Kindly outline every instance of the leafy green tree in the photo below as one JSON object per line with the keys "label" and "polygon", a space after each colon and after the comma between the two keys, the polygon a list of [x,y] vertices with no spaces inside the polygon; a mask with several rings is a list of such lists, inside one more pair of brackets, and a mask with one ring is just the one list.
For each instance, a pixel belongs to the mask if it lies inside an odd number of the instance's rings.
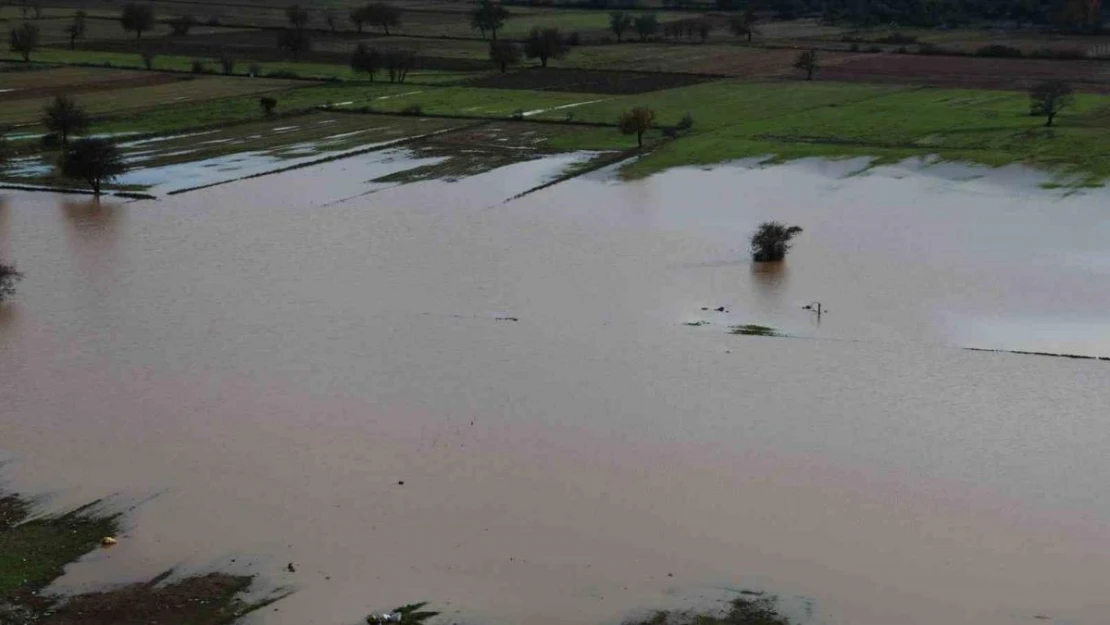
{"label": "leafy green tree", "polygon": [[376,74],[382,67],[383,62],[381,53],[375,48],[369,47],[362,43],[359,43],[349,62],[350,67],[357,72],[363,72],[367,73],[372,83]]}
{"label": "leafy green tree", "polygon": [[629,14],[623,11],[615,11],[610,13],[609,18],[609,27],[616,37],[618,42],[622,42],[623,34],[633,27],[633,17]]}
{"label": "leafy green tree", "polygon": [[539,59],[542,67],[547,67],[549,58],[562,59],[569,51],[569,46],[558,28],[548,28],[534,27],[530,33],[524,44],[524,51],[527,58],[532,59]]}
{"label": "leafy green tree", "polygon": [[641,41],[646,41],[651,37],[658,33],[660,26],[656,13],[644,13],[635,18],[634,23],[634,27]]}
{"label": "leafy green tree", "polygon": [[151,30],[155,24],[155,14],[151,5],[132,2],[124,6],[121,13],[120,21],[125,31],[131,32],[135,32],[137,40],[141,39],[142,32]]}
{"label": "leafy green tree", "polygon": [[1056,80],[1050,80],[1036,84],[1030,91],[1031,115],[1046,117],[1045,127],[1052,127],[1055,116],[1061,111],[1074,103],[1074,92],[1072,87],[1064,81]]}
{"label": "leafy green tree", "polygon": [[126,172],[128,168],[118,147],[112,140],[104,138],[84,138],[70,144],[64,152],[61,163],[63,176],[83,180],[92,188],[94,195],[100,196],[102,184],[111,182]]}
{"label": "leafy green tree", "polygon": [[39,45],[39,36],[40,32],[38,26],[29,22],[24,22],[19,26],[12,29],[9,36],[11,51],[19,53],[25,62],[29,62],[31,53]]}
{"label": "leafy green tree", "polygon": [[76,13],[72,22],[65,27],[65,31],[69,38],[71,50],[75,49],[75,43],[76,39],[81,38],[85,35],[86,29],[86,12],[79,9]]}
{"label": "leafy green tree", "polygon": [[750,238],[751,252],[753,261],[758,262],[780,261],[784,259],[791,246],[791,240],[803,231],[801,227],[795,226],[789,226],[777,221],[762,222]]}
{"label": "leafy green tree", "polygon": [[484,38],[487,31],[491,33],[491,39],[497,40],[497,32],[504,24],[505,20],[510,17],[510,13],[501,5],[490,0],[482,0],[478,7],[471,14],[471,25],[472,29],[479,30]]}
{"label": "leafy green tree", "polygon": [[793,66],[798,69],[802,70],[806,72],[806,80],[812,80],[814,73],[819,67],[819,63],[816,50],[807,50],[800,53]]}
{"label": "leafy green tree", "polygon": [[506,72],[508,66],[520,63],[522,56],[522,50],[518,44],[508,41],[491,41],[489,48],[489,57],[494,64],[499,67],[502,73]]}
{"label": "leafy green tree", "polygon": [[654,111],[645,107],[637,107],[623,111],[618,118],[618,127],[621,133],[627,135],[636,134],[638,147],[642,148],[643,144],[642,139],[644,133],[654,125],[655,117]]}

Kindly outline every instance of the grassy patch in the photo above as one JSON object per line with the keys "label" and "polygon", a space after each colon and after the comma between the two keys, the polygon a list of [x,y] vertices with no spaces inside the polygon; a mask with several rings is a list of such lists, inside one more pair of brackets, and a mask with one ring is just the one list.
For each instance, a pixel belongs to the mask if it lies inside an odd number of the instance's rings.
{"label": "grassy patch", "polygon": [[118,516],[94,513],[89,505],[67,514],[34,518],[30,502],[15,495],[0,495],[0,623],[48,625],[146,625],[153,622],[162,625],[228,625],[246,614],[278,600],[288,593],[278,592],[251,604],[238,597],[251,586],[252,577],[215,573],[189,577],[166,583],[172,572],[167,572],[146,583],[133,584],[101,592],[83,594],[66,598],[41,595],[40,591],[63,573],[65,565],[96,549],[104,537],[113,536],[119,529]]}
{"label": "grassy patch", "polygon": [[780,332],[772,327],[754,324],[744,324],[740,325],[731,326],[730,333],[739,335],[752,336],[783,336]]}
{"label": "grassy patch", "polygon": [[40,590],[61,574],[65,565],[97,547],[103,537],[113,535],[118,529],[118,518],[111,515],[95,515],[86,507],[63,515],[30,519],[33,510],[29,502],[15,496],[0,497],[0,600],[11,596],[18,591],[33,592]]}
{"label": "grassy patch", "polygon": [[726,610],[715,613],[660,611],[645,619],[626,623],[625,625],[790,625],[789,621],[778,613],[774,606],[774,600],[770,598],[758,598],[754,599],[738,598],[731,602]]}
{"label": "grassy patch", "polygon": [[[1053,172],[1065,186],[1095,185],[1110,176],[1110,128],[1105,123],[1109,96],[1080,94],[1074,106],[1063,113],[1054,128],[1044,128],[1042,119],[1028,116],[1028,98],[1024,93],[827,83],[723,81],[666,91],[618,97],[574,109],[576,120],[611,121],[624,109],[640,105],[655,109],[661,124],[673,124],[687,111],[696,121],[692,132],[636,161],[624,171],[630,176],[642,176],[676,166],[710,164],[741,158],[765,155],[784,160],[806,157],[874,157],[880,164],[933,153],[942,159],[994,166],[1021,163]],[[647,138],[659,138],[657,131]]]}

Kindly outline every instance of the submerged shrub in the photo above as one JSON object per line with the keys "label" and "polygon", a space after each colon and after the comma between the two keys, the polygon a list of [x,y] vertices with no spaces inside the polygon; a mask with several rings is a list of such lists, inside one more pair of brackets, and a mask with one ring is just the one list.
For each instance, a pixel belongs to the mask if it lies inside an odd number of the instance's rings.
{"label": "submerged shrub", "polygon": [[784,259],[791,246],[791,240],[803,231],[801,227],[791,226],[776,221],[762,222],[750,238],[752,260],[758,262],[779,261]]}
{"label": "submerged shrub", "polygon": [[0,303],[15,294],[15,284],[24,277],[16,268],[14,264],[6,264],[0,261]]}

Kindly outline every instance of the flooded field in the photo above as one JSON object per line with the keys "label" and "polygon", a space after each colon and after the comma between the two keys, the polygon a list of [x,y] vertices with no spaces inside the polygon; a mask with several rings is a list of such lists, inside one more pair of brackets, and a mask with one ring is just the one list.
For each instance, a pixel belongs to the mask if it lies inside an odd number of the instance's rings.
{"label": "flooded field", "polygon": [[[531,160],[473,176],[386,188],[367,155],[152,201],[100,204],[43,193],[8,192],[0,209],[0,254],[26,274],[17,299],[0,311],[0,476],[11,490],[48,494],[57,508],[105,496],[131,512],[119,545],[72,566],[60,586],[71,589],[147,579],[170,567],[258,574],[263,587],[291,586],[298,592],[251,619],[268,625],[343,624],[407,602],[427,600],[456,620],[475,623],[607,624],[657,608],[701,605],[747,588],[779,593],[797,622],[815,625],[1099,625],[1110,608],[1110,466],[1105,451],[1110,362],[967,351],[965,347],[1110,355],[1110,226],[1105,189],[1065,196],[1025,170],[981,170],[910,163],[863,172],[861,161],[683,169],[624,184],[604,170],[507,202],[566,169],[574,155]],[[747,234],[769,217],[805,227],[785,264],[756,268],[747,260]],[[734,335],[731,325],[773,327],[786,337]],[[828,309],[819,322],[804,306],[817,300]]]}

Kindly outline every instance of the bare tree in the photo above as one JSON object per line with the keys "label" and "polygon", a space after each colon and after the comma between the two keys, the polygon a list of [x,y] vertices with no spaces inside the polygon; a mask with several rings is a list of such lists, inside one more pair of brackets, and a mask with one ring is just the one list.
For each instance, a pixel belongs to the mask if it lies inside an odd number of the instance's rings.
{"label": "bare tree", "polygon": [[569,51],[569,47],[558,28],[548,28],[534,27],[530,33],[524,44],[524,51],[527,58],[532,59],[539,58],[542,67],[547,67],[548,59],[562,59]]}
{"label": "bare tree", "polygon": [[349,18],[356,26],[358,32],[362,33],[364,24],[370,21],[371,17],[370,13],[369,6],[353,7],[349,13]]}
{"label": "bare tree", "polygon": [[634,27],[641,41],[644,41],[658,33],[660,25],[656,14],[652,13],[644,13],[635,18],[634,23]]}
{"label": "bare tree", "polygon": [[229,75],[233,73],[236,61],[228,49],[224,49],[219,52],[218,60],[225,75]]}
{"label": "bare tree", "polygon": [[731,18],[729,24],[731,32],[735,35],[740,36],[746,36],[748,43],[752,41],[753,34],[757,32],[755,26],[757,22],[757,17],[751,2],[749,1],[742,14]]}
{"label": "bare tree", "polygon": [[401,10],[394,5],[383,2],[380,2],[368,5],[369,23],[381,28],[387,37],[390,33],[390,27],[395,27],[400,25],[401,21]]}
{"label": "bare tree", "polygon": [[642,148],[643,144],[642,139],[644,133],[654,125],[655,115],[654,111],[645,107],[635,107],[635,108],[623,111],[618,118],[618,128],[622,134],[630,135],[636,134],[638,147]]}
{"label": "bare tree", "polygon": [[75,40],[83,37],[86,31],[86,14],[84,10],[80,10],[75,13],[73,21],[65,27],[65,32],[69,37],[71,50],[75,49]]}
{"label": "bare tree", "polygon": [[471,25],[472,29],[480,30],[484,39],[486,31],[490,31],[492,40],[497,40],[497,31],[500,30],[504,23],[510,16],[509,12],[499,3],[495,3],[491,0],[482,0],[478,7],[471,14]]}
{"label": "bare tree", "polygon": [[489,54],[490,59],[495,65],[499,67],[501,72],[506,73],[508,65],[516,65],[521,61],[522,55],[522,50],[518,44],[508,41],[490,41]]}
{"label": "bare tree", "polygon": [[178,36],[187,36],[192,28],[197,25],[197,19],[190,15],[185,15],[173,19],[168,22],[172,30],[172,34]]}
{"label": "bare tree", "polygon": [[131,32],[135,32],[137,40],[141,39],[142,32],[151,30],[155,24],[155,18],[153,7],[148,4],[142,4],[135,2],[131,2],[124,6],[121,13],[120,21],[125,31]]}
{"label": "bare tree", "polygon": [[267,96],[262,96],[259,101],[260,106],[263,110],[265,116],[269,117],[273,116],[278,102],[275,97]]}
{"label": "bare tree", "polygon": [[310,19],[309,11],[298,4],[294,4],[287,7],[285,11],[287,20],[294,29],[300,31],[307,25]]}
{"label": "bare tree", "polygon": [[1051,127],[1055,117],[1060,111],[1074,103],[1074,89],[1064,81],[1056,80],[1049,80],[1037,84],[1030,89],[1031,115],[1046,117],[1045,127]]}
{"label": "bare tree", "polygon": [[382,53],[382,63],[389,77],[390,82],[403,83],[406,79],[408,72],[415,66],[415,53],[408,50],[388,50]]}
{"label": "bare tree", "polygon": [[806,72],[806,80],[812,80],[814,72],[819,68],[819,64],[816,50],[807,50],[800,53],[793,66],[798,69],[802,70]]}
{"label": "bare tree", "polygon": [[307,33],[303,30],[292,28],[281,31],[278,36],[278,48],[290,52],[294,60],[297,60],[302,52],[311,51],[311,41]]}
{"label": "bare tree", "polygon": [[381,68],[383,63],[381,53],[375,48],[369,47],[362,43],[359,43],[349,63],[350,67],[357,72],[363,72],[367,73],[371,82],[373,82],[375,76]]}
{"label": "bare tree", "polygon": [[615,11],[610,13],[609,18],[609,28],[616,36],[618,42],[622,42],[623,34],[633,27],[633,19],[631,15],[623,11]]}
{"label": "bare tree", "polygon": [[40,32],[38,26],[28,22],[26,22],[11,30],[9,37],[11,51],[19,53],[25,62],[29,62],[31,53],[38,45]]}

